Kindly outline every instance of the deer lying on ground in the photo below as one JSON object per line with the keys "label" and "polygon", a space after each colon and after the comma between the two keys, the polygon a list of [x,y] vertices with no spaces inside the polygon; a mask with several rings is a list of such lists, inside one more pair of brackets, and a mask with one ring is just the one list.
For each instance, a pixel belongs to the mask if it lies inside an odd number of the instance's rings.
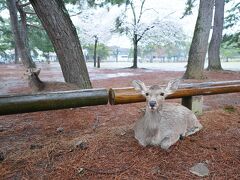
{"label": "deer lying on ground", "polygon": [[144,83],[138,80],[136,80],[132,83],[136,90],[141,92],[146,98],[147,105],[145,113],[143,117],[138,121],[136,123],[134,127],[135,137],[139,142],[143,146],[151,145],[160,146],[161,148],[166,150],[172,145],[185,136],[191,135],[200,130],[202,126],[192,111],[183,106],[179,104],[169,103],[164,102],[166,97],[176,91],[178,87],[180,80],[174,80],[169,82],[166,88],[163,88],[157,85],[154,85],[149,88],[146,87]]}
{"label": "deer lying on ground", "polygon": [[44,82],[40,80],[39,76],[41,69],[33,68],[28,68],[24,74],[25,77],[27,77],[29,86],[32,90],[32,92],[44,92],[51,91],[72,90],[76,90],[80,89],[77,85],[63,82]]}

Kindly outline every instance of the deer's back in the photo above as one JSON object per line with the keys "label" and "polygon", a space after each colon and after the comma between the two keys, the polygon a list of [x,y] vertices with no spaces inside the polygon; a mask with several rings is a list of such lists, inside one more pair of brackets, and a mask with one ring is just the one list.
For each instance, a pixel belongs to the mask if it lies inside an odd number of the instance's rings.
{"label": "deer's back", "polygon": [[183,120],[184,119],[189,118],[191,119],[193,115],[194,115],[192,111],[185,107],[179,104],[175,103],[166,103],[164,104],[163,105],[162,110],[159,111],[162,116],[169,121],[179,120]]}
{"label": "deer's back", "polygon": [[162,124],[166,124],[172,127],[177,126],[179,127],[184,126],[192,126],[197,120],[197,119],[193,112],[187,108],[179,104],[175,103],[167,103],[165,104],[164,104],[161,111],[160,110]]}

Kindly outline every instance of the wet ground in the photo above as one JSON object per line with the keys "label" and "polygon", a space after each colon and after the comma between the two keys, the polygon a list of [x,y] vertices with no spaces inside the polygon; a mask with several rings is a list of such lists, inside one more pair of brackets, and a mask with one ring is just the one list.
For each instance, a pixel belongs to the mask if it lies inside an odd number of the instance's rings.
{"label": "wet ground", "polygon": [[[126,68],[131,66],[131,63],[127,62],[118,62],[120,63],[112,62],[103,62],[100,69],[96,68],[93,68],[93,62],[86,63],[89,71],[90,79],[98,84],[98,80],[105,80],[110,79],[114,80],[115,78],[128,77],[132,76],[135,77],[139,76],[142,73],[147,73],[152,74],[150,73],[166,72],[170,71],[176,74],[182,74],[185,70],[186,62],[180,63],[139,63],[140,70],[133,70]],[[29,92],[27,82],[26,76],[24,76],[24,69],[22,65],[16,65],[12,64],[10,65],[0,65],[0,94],[17,93],[24,93],[24,91]],[[41,63],[37,64],[37,68],[41,68],[40,78],[44,81],[55,81],[64,82],[64,78],[63,78],[59,63],[54,62],[49,64],[45,63]],[[240,62],[223,62],[222,65],[226,70],[238,70],[235,72],[240,72]],[[23,87],[22,92],[17,91],[18,87]],[[232,77],[232,79],[236,79],[239,77]],[[168,77],[165,78],[168,79]],[[103,86],[97,85],[103,87]]]}
{"label": "wet ground", "polygon": [[[204,127],[201,131],[178,142],[167,152],[157,147],[141,147],[134,138],[132,127],[140,117],[145,103],[136,103],[112,106],[108,105],[49,111],[2,116],[0,116],[0,179],[125,179],[204,179],[189,172],[191,167],[198,163],[205,163],[210,173],[205,179],[240,179],[240,93],[204,96],[204,114],[198,118]],[[155,84],[165,84],[172,79],[183,76],[183,71],[164,71],[157,69],[121,69],[117,68],[97,69],[89,67],[90,75],[94,87],[122,87],[131,86],[131,81],[138,78],[148,85]],[[19,93],[31,92],[23,75],[24,69],[18,65],[0,65],[0,94]],[[38,65],[43,69],[39,77],[44,81],[63,81],[59,66],[55,64]],[[204,72],[207,77],[204,81],[240,80],[240,72],[226,71],[222,72]],[[57,90],[58,86],[52,86],[53,90]],[[180,102],[180,99],[168,101]]]}
{"label": "wet ground", "polygon": [[[188,62],[167,62],[163,63],[157,62],[149,63],[151,62],[139,62],[138,64],[139,68],[145,68],[150,70],[154,70],[171,71],[185,71],[187,63]],[[111,69],[124,68],[132,66],[132,63],[130,62],[117,62],[119,63],[113,62],[103,62],[101,65],[101,67],[107,69]],[[221,62],[223,69],[233,71],[240,71],[240,61],[233,61],[229,62]],[[87,63],[89,67],[92,67],[92,63]],[[205,68],[207,68],[207,62],[205,65]]]}
{"label": "wet ground", "polygon": [[[0,94],[24,93],[26,93],[30,92],[28,88],[27,79],[27,78],[24,74],[24,69],[22,65],[17,65],[11,64],[13,65],[0,65]],[[103,73],[102,69],[92,68],[89,63],[88,65],[89,73],[91,81],[108,79],[122,77],[137,76],[138,74],[134,72],[128,71],[124,71],[122,72],[118,70],[114,70],[106,69]],[[54,63],[46,64],[48,63],[44,63],[40,64],[36,64],[38,68],[41,68],[40,79],[43,81],[47,81],[64,82],[64,80],[60,67],[58,63]],[[147,71],[152,72],[152,69]]]}

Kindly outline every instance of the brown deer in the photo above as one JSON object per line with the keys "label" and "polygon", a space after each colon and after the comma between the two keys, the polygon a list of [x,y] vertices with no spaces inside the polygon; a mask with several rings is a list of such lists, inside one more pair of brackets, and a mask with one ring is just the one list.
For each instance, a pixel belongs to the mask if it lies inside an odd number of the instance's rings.
{"label": "brown deer", "polygon": [[32,90],[32,92],[40,92],[53,91],[70,90],[75,90],[80,89],[77,85],[63,82],[44,82],[40,80],[39,76],[41,69],[31,68],[28,68],[24,74],[24,76],[27,76],[29,86]]}
{"label": "brown deer", "polygon": [[154,85],[149,88],[146,87],[144,83],[138,80],[134,80],[132,83],[136,90],[142,93],[146,98],[147,105],[146,106],[146,110],[144,116],[138,121],[136,123],[134,127],[135,137],[139,142],[143,146],[151,145],[160,146],[161,148],[166,150],[172,145],[185,136],[191,135],[200,130],[202,126],[192,111],[181,105],[180,104],[168,103],[165,102],[165,98],[177,90],[180,80],[174,80],[169,82],[166,88],[163,88],[158,85]]}

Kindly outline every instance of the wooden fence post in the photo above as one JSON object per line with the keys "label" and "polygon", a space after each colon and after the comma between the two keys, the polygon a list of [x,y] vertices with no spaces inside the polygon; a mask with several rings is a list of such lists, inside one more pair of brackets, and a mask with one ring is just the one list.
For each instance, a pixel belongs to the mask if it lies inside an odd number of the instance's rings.
{"label": "wooden fence post", "polygon": [[188,97],[183,97],[182,100],[182,105],[193,111],[196,115],[202,115],[203,109],[203,96],[186,96]]}

